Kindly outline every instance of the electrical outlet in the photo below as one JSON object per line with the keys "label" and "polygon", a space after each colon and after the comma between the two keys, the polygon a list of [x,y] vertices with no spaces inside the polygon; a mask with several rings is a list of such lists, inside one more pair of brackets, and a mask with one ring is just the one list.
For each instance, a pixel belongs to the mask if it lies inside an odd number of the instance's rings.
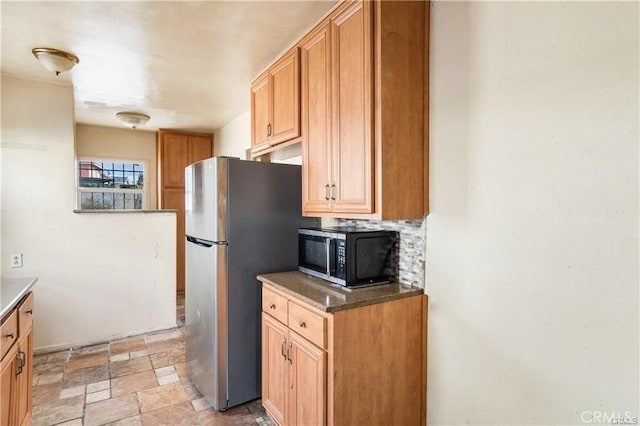
{"label": "electrical outlet", "polygon": [[14,268],[18,268],[23,267],[23,254],[21,253],[19,254],[12,254],[10,255],[10,259],[11,267]]}

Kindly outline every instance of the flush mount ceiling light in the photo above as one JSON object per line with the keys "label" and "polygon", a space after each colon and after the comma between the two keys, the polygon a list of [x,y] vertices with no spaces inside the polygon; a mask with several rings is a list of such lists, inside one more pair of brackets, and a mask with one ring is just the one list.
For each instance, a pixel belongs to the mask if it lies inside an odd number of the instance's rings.
{"label": "flush mount ceiling light", "polygon": [[133,112],[116,112],[116,117],[127,126],[133,129],[141,125],[145,124],[150,120],[150,116],[141,113]]}
{"label": "flush mount ceiling light", "polygon": [[79,63],[78,57],[71,53],[52,48],[35,48],[31,50],[33,54],[47,70],[54,72],[58,75],[62,72],[71,70],[75,64]]}

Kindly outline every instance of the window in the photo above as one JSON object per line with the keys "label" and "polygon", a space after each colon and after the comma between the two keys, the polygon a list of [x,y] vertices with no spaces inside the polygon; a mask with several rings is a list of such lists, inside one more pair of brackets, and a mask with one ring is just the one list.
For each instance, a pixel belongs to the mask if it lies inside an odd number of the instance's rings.
{"label": "window", "polygon": [[123,162],[95,160],[79,160],[78,165],[78,193],[80,210],[138,210],[146,207],[144,184],[144,165],[140,162]]}

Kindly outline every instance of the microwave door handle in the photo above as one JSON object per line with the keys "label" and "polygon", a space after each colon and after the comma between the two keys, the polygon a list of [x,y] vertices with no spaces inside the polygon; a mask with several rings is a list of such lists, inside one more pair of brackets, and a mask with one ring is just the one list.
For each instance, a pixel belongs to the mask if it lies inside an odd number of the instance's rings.
{"label": "microwave door handle", "polygon": [[331,249],[330,251],[331,242],[330,238],[326,238],[325,240],[326,248],[326,273],[327,277],[331,277],[331,268],[330,270],[331,264],[331,260],[330,255]]}

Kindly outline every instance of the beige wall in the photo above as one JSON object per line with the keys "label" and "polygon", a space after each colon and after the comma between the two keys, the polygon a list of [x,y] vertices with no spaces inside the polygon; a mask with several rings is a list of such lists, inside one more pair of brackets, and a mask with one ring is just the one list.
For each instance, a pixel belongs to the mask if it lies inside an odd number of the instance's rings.
{"label": "beige wall", "polygon": [[427,220],[426,291],[430,297],[428,364],[428,425],[475,424],[592,424],[596,413],[639,415],[638,171],[638,58],[639,2],[433,2],[431,7],[430,132],[430,179],[431,211]]}
{"label": "beige wall", "polygon": [[246,152],[251,146],[250,110],[247,110],[223,127],[217,130],[214,135],[214,156],[226,156],[237,157],[242,159],[246,159]]}
{"label": "beige wall", "polygon": [[76,152],[77,158],[94,158],[112,160],[130,160],[143,161],[145,165],[145,196],[147,200],[146,209],[157,209],[157,178],[156,155],[156,143],[155,132],[96,126],[90,125],[76,124]]}
{"label": "beige wall", "polygon": [[[48,350],[91,343],[176,325],[175,237],[176,213],[119,213],[77,214],[72,212],[76,207],[73,88],[68,85],[60,85],[3,76],[1,82],[1,98],[2,106],[0,150],[2,154],[0,260],[4,277],[35,276],[39,279],[35,287],[34,337],[36,350]],[[24,268],[9,268],[10,253],[24,253]]]}

